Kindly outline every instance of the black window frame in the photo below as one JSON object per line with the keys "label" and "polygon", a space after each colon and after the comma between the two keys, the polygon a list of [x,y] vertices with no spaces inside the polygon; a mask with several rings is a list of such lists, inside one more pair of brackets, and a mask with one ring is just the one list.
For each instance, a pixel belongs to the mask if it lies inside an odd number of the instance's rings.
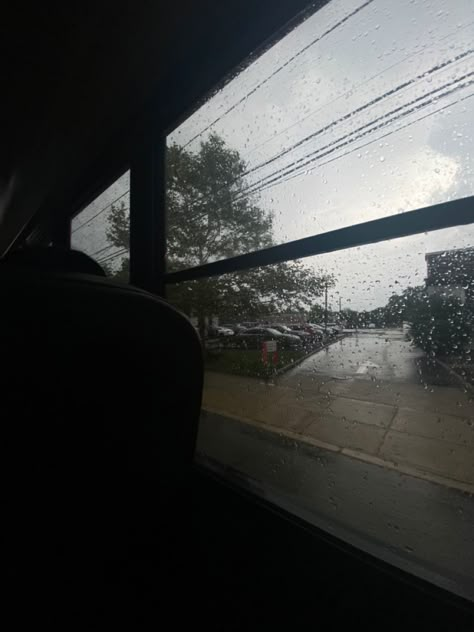
{"label": "black window frame", "polygon": [[[172,117],[172,122],[150,112],[160,112],[160,101],[156,100],[142,118],[138,133],[135,129],[125,143],[115,143],[95,167],[91,176],[76,190],[80,193],[72,198],[66,212],[58,206],[49,211],[49,218],[54,217],[51,233],[54,244],[70,248],[70,229],[72,219],[128,169],[130,170],[130,283],[166,298],[166,286],[319,255],[474,223],[474,196],[441,203],[325,232],[199,266],[166,272],[166,183],[165,172],[167,135],[204,102],[208,95],[224,84],[294,27],[306,17],[308,11],[295,17],[290,23],[264,42],[256,52],[245,56],[245,60],[233,64],[234,69],[218,82],[209,82],[209,76],[203,80],[208,84],[199,96],[193,94],[190,102]],[[444,592],[437,586],[392,566],[336,539],[335,544],[365,560],[437,596],[449,597],[456,605],[464,605],[464,600],[453,594]],[[279,507],[277,512],[321,538],[332,539],[328,534]],[[19,243],[33,233],[29,225],[21,234]],[[255,497],[256,501],[267,506],[270,511],[275,511],[274,505]],[[121,158],[119,164],[113,157],[118,147]],[[226,479],[221,479],[224,484],[242,492]],[[206,476],[216,477],[216,472],[205,471]],[[318,8],[326,3],[321,1]]]}
{"label": "black window frame", "polygon": [[[474,224],[474,195],[418,208],[407,205],[409,210],[373,220],[354,224],[333,230],[286,242],[281,244],[198,266],[185,268],[170,272],[166,271],[166,261],[162,267],[163,275],[153,290],[166,299],[166,287],[186,282],[215,277],[256,268],[332,253],[349,249],[461,226]],[[384,561],[374,552],[370,553],[355,548],[346,541],[335,538],[334,545],[367,563],[381,569],[421,590],[437,597],[441,597],[462,608],[469,605],[465,599],[441,586]],[[245,494],[252,500],[295,524],[299,524],[315,537],[328,540],[329,534],[313,524],[297,516],[289,509],[261,498],[257,489],[253,489],[251,483],[246,483],[244,490],[241,486],[241,481],[214,469],[210,470],[207,463],[197,462],[194,467],[205,476],[210,476],[238,494]],[[175,122],[164,131],[163,165],[166,159],[166,137],[197,109],[220,87],[228,81],[228,76],[184,113],[176,117]],[[160,183],[163,187],[160,197],[162,205],[157,211],[163,214],[161,226],[166,227],[166,182],[162,172]],[[259,50],[259,54],[280,40],[288,30],[279,32]],[[166,231],[159,235],[161,243],[161,256],[166,258]],[[254,55],[249,58],[249,63],[259,56]],[[244,63],[237,70],[243,70]],[[292,27],[296,26],[298,19]]]}
{"label": "black window frame", "polygon": [[[139,286],[165,298],[167,285],[211,277],[333,252],[468,224],[474,223],[474,196],[441,203],[325,232],[199,266],[168,272],[166,268],[166,139],[169,133],[201,106],[209,97],[309,16],[327,4],[327,0],[320,0],[298,12],[270,36],[262,30],[260,44],[252,51],[243,52],[239,60],[239,51],[229,50],[230,67],[215,81],[208,75],[201,77],[202,89],[197,94],[195,84],[177,99],[178,112],[164,111],[159,97],[154,99],[138,121],[134,119],[121,140],[113,142],[78,188],[79,194],[73,197],[66,213],[54,207],[48,216],[55,218],[47,237],[57,245],[70,248],[70,221],[129,168],[130,172],[130,283]],[[246,46],[258,40],[258,32],[254,32]],[[32,235],[30,227],[20,236]]]}

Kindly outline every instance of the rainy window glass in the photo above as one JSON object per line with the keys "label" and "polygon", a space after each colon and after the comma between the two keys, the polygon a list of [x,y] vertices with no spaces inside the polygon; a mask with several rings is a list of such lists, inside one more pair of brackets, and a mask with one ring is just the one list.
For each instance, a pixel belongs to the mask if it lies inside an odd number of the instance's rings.
{"label": "rainy window glass", "polygon": [[130,175],[127,171],[83,210],[75,216],[71,224],[71,247],[85,253],[97,261],[108,275],[124,282],[128,282],[129,276],[129,215]]}
{"label": "rainy window glass", "polygon": [[[189,317],[203,343],[206,370],[197,458],[208,467],[241,482],[288,510],[364,550],[469,599],[474,599],[474,223],[417,234],[363,246],[166,286],[168,299]],[[333,0],[308,18],[214,94],[167,138],[167,270],[190,268],[336,229],[474,195],[472,164],[474,73],[474,18],[470,0],[392,3],[387,0]]]}
{"label": "rainy window glass", "polygon": [[474,25],[471,0],[434,0],[426,2],[379,0],[333,0],[300,24],[212,96],[203,105],[168,136],[168,266],[170,270],[197,265],[365,221],[468,196],[474,193],[472,164],[474,72]]}
{"label": "rainy window glass", "polygon": [[407,237],[305,259],[168,286],[168,298],[190,318],[203,340],[206,372],[198,445],[199,458],[210,467],[254,481],[261,493],[312,522],[412,572],[432,580],[437,574],[449,580],[449,589],[472,598],[474,559],[474,404],[471,391],[474,383],[474,224]]}

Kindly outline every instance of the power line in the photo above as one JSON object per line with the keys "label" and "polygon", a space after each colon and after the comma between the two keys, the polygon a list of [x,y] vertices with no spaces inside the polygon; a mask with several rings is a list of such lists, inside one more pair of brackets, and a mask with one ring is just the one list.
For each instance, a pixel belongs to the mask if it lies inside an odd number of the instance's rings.
{"label": "power line", "polygon": [[[473,97],[474,93],[472,93],[464,97],[453,102],[451,102],[431,112],[420,117],[384,134],[366,142],[326,161],[315,165],[319,168],[366,147],[404,129],[446,109]],[[303,168],[300,168],[297,172],[286,177],[282,177],[278,182],[262,186],[259,192],[266,190],[300,176],[305,172]]]}
{"label": "power line", "polygon": [[[340,159],[373,143],[381,140],[387,137],[419,122],[444,110],[468,99],[474,97],[474,92],[464,97],[440,107],[439,108],[401,126],[394,130],[391,130],[382,135],[363,144],[349,150],[318,165],[319,167]],[[98,263],[101,264],[129,253],[128,248],[123,248],[98,260]],[[297,173],[293,173],[289,178],[288,174],[284,174],[284,179],[280,179],[280,181],[264,185],[261,190],[265,190],[287,180],[292,179],[301,175],[301,166]],[[443,97],[469,85],[474,83],[474,81],[471,81],[462,86],[457,86],[441,96]],[[422,106],[424,107],[435,101],[432,100]],[[312,158],[313,162],[319,158]],[[409,113],[404,113],[403,116],[405,116]],[[469,74],[474,74],[474,72]]]}
{"label": "power line", "polygon": [[[373,80],[402,63],[419,55],[434,47],[435,43],[427,48],[408,54],[400,60],[385,68],[369,78],[350,88],[350,89],[312,111],[302,118],[291,124],[276,134],[271,136],[248,151],[243,155],[246,157],[286,132],[310,118],[323,109],[328,107],[341,99],[346,97]],[[436,42],[436,46],[439,46],[439,42],[443,41],[456,34],[468,27],[474,24],[474,20],[455,30],[445,35]]]}
{"label": "power line", "polygon": [[[395,116],[376,127],[361,133],[350,141],[345,141],[345,139],[376,123],[425,98],[460,82],[469,77],[474,75],[474,71],[429,92],[408,103],[401,105],[390,112],[383,115],[346,134],[325,146],[309,153],[281,168],[249,185],[241,191],[239,191],[239,196],[251,194],[255,193],[259,191],[259,185],[265,186],[270,183],[295,171],[306,166],[315,160],[331,153],[350,143],[372,132],[393,122],[430,104],[439,98],[442,98],[460,89],[472,84],[474,80],[469,81],[460,86],[458,85],[454,88],[416,107]],[[334,147],[326,152],[321,154],[325,148]]]}
{"label": "power line", "polygon": [[[260,164],[248,169],[218,190],[218,192],[230,187],[242,178],[274,162],[285,155],[293,151],[310,140],[328,131],[338,124],[350,119],[361,112],[408,87],[416,85],[419,81],[431,75],[436,72],[460,61],[474,52],[474,48],[463,52],[451,59],[444,61],[433,66],[429,69],[423,72],[376,97],[370,101],[333,121],[329,124],[315,131],[269,159]],[[279,168],[275,171],[248,185],[242,190],[236,192],[234,197],[231,201],[241,199],[242,194],[249,192],[256,186],[266,182],[270,178],[286,170],[287,168],[297,163],[293,162],[286,166]],[[382,118],[390,115],[409,104],[404,105],[382,116]],[[417,99],[422,99],[444,87],[426,93]],[[306,159],[311,154],[307,154],[295,162],[300,162]],[[360,130],[355,130],[349,134],[353,134]],[[337,140],[339,141],[347,136],[346,135]],[[374,123],[375,121],[371,123],[367,124],[363,127]]]}
{"label": "power line", "polygon": [[297,58],[318,42],[331,33],[373,2],[375,0],[367,0],[365,2],[323,33],[301,49],[291,57],[284,63],[278,67],[269,75],[220,115],[215,120],[210,123],[202,130],[183,145],[182,148],[185,148],[206,132],[222,119],[235,109],[258,90]]}
{"label": "power line", "polygon": [[128,248],[122,248],[115,252],[108,255],[97,261],[100,265],[101,264],[107,261],[114,259],[119,256],[121,256],[128,253],[129,252]]}
{"label": "power line", "polygon": [[474,52],[474,47],[451,59],[438,64],[409,80],[402,83],[397,86],[348,113],[306,136],[289,147],[276,154],[276,155],[245,171],[240,177],[244,177],[270,164],[316,137],[329,130],[335,125],[351,118],[355,115],[361,112],[411,85],[424,78],[463,59]]}
{"label": "power line", "polygon": [[106,246],[104,246],[104,247],[89,255],[89,256],[93,258],[95,257],[101,253],[113,247],[114,245],[115,244],[110,244]]}
{"label": "power line", "polygon": [[[254,183],[242,192],[244,194],[252,194],[261,190],[257,185],[261,184],[264,186],[297,170],[303,169],[308,165],[318,159],[334,152],[350,143],[354,142],[375,131],[380,128],[385,127],[391,123],[429,105],[433,102],[467,86],[471,85],[474,81],[473,80],[457,86],[451,90],[408,111],[400,114],[377,126],[358,135],[350,141],[340,142],[367,127],[371,126],[379,120],[383,119],[397,111],[406,107],[427,96],[420,97],[412,102],[404,105],[380,117],[343,136],[329,144],[310,153],[282,168]],[[470,76],[474,75],[473,71],[457,80],[444,85],[435,91],[438,91],[456,83]],[[325,148],[333,146],[338,143],[341,143],[329,151],[321,153]],[[296,168],[288,169],[294,165],[298,165]],[[279,173],[283,175],[275,177]]]}
{"label": "power line", "polygon": [[[372,133],[378,129],[383,128],[395,121],[421,109],[436,101],[438,99],[432,99],[408,111],[404,112],[381,124],[356,136],[352,140],[343,142],[326,152],[320,153],[321,150],[313,152],[302,158],[310,158],[300,165],[290,168],[299,160],[278,171],[287,171],[273,178],[272,176],[279,172],[275,172],[268,177],[260,180],[261,186],[245,192],[247,194],[253,194],[271,187],[267,186],[273,183],[277,184],[290,179],[286,176],[296,172],[296,175],[300,175],[308,166],[321,158],[331,154],[345,146],[354,142]],[[439,97],[442,98],[449,95],[474,83],[474,79],[450,90]],[[353,134],[353,132],[335,142],[337,142]],[[474,72],[469,74],[473,76]],[[321,164],[327,164],[328,161]]]}
{"label": "power line", "polygon": [[129,252],[128,248],[123,247],[125,248],[118,249],[114,252],[97,260],[99,264],[109,260],[113,259],[124,254],[126,254]]}
{"label": "power line", "polygon": [[130,189],[127,189],[126,191],[119,196],[109,204],[101,209],[100,211],[88,219],[80,225],[73,230],[71,231],[71,235],[73,234],[88,224],[99,216],[106,210],[112,206],[123,197],[130,192]]}

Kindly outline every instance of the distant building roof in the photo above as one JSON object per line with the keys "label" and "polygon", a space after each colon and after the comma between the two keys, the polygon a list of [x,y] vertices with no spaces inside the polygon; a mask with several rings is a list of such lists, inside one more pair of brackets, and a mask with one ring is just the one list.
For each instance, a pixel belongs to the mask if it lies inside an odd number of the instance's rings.
{"label": "distant building roof", "polygon": [[441,257],[443,258],[448,255],[450,256],[473,257],[474,257],[474,247],[470,247],[466,248],[452,249],[447,250],[435,251],[430,253],[426,253],[425,258],[427,260],[434,258]]}
{"label": "distant building roof", "polygon": [[427,274],[426,283],[427,287],[451,286],[458,286],[463,287],[468,290],[472,290],[474,283],[474,248],[464,248],[440,251],[425,254],[425,259],[427,263]]}

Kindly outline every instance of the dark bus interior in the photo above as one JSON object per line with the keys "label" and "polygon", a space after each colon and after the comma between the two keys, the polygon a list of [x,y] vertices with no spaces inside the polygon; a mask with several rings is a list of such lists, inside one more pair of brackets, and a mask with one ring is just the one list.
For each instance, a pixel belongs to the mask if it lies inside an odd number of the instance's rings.
{"label": "dark bus interior", "polygon": [[[19,628],[33,624],[56,628],[123,625],[128,629],[186,626],[212,630],[377,628],[381,629],[474,630],[472,602],[358,549],[255,494],[244,478],[238,483],[194,460],[203,382],[202,349],[196,331],[180,313],[166,303],[164,153],[166,134],[254,54],[327,2],[300,0],[179,0],[175,2],[86,2],[7,3],[2,7],[1,42],[0,248],[3,259],[0,271],[2,356],[3,618]],[[70,221],[74,214],[126,169],[131,169],[130,285],[108,280],[94,260],[70,249]]]}

